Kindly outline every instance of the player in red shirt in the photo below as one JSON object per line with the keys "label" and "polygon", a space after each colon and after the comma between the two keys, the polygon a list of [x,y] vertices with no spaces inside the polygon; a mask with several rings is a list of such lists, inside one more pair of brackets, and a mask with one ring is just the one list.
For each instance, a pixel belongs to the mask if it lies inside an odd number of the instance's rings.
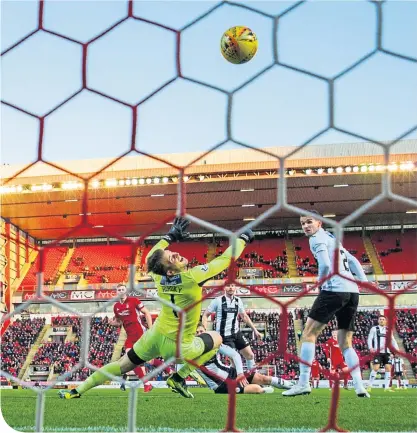
{"label": "player in red shirt", "polygon": [[[141,338],[145,331],[145,329],[142,324],[140,316],[142,313],[145,317],[148,329],[152,326],[152,318],[149,312],[140,300],[134,297],[128,297],[126,294],[126,286],[121,284],[117,288],[118,295],[123,294],[119,301],[115,303],[113,309],[115,316],[110,323],[116,326],[123,326],[127,335],[125,346],[126,351],[131,350],[136,341]],[[139,378],[143,378],[146,373],[144,367],[139,366],[133,370]],[[148,392],[152,390],[152,384],[144,384],[144,392]],[[125,390],[124,384],[121,389]]]}
{"label": "player in red shirt", "polygon": [[[340,374],[343,379],[344,383],[344,389],[348,389],[349,370],[347,366],[344,361],[344,357],[343,356],[337,340],[337,331],[333,329],[332,333],[332,337],[327,340],[324,347],[324,351],[326,355],[328,363],[329,363],[330,371],[333,375],[336,371]],[[333,380],[329,379],[330,389],[331,389],[333,385]]]}
{"label": "player in red shirt", "polygon": [[316,380],[316,388],[320,387],[319,386],[320,374],[321,367],[319,362],[315,359],[312,364],[311,369],[311,376],[312,386],[314,389],[314,383]]}

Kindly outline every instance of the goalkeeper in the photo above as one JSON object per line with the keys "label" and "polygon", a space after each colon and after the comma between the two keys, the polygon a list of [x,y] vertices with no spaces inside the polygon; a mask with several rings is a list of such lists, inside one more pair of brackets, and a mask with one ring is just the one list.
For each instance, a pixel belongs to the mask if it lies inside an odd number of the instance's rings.
{"label": "goalkeeper", "polygon": [[[160,298],[183,309],[195,305],[186,314],[181,343],[181,355],[184,360],[193,360],[199,365],[203,364],[214,356],[222,342],[221,335],[214,331],[208,331],[198,336],[195,335],[201,312],[202,287],[203,283],[228,268],[232,259],[232,245],[223,254],[207,264],[197,266],[187,271],[188,260],[176,253],[166,249],[172,242],[181,241],[190,235],[186,231],[189,223],[186,219],[178,217],[175,221],[168,234],[161,239],[151,250],[146,258],[148,271],[154,280]],[[67,399],[78,398],[87,391],[105,382],[108,378],[105,373],[115,376],[119,376],[157,357],[168,359],[176,355],[177,337],[179,329],[179,316],[176,310],[162,303],[162,309],[152,328],[146,332],[122,358],[103,367],[94,373],[84,382],[74,390],[68,391],[59,391],[59,397]],[[188,363],[179,373],[175,373],[167,379],[167,385],[185,398],[193,398],[185,383],[185,378],[196,368]],[[251,230],[246,230],[237,239],[235,247],[235,257],[239,257],[247,244],[253,240],[254,235]]]}

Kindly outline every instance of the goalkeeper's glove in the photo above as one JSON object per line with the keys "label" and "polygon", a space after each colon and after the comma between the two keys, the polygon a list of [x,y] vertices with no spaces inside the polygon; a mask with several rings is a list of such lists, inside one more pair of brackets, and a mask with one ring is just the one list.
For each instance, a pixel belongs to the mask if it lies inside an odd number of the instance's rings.
{"label": "goalkeeper's glove", "polygon": [[182,217],[176,217],[173,224],[169,232],[162,238],[164,239],[170,243],[172,242],[184,240],[190,236],[189,232],[185,232],[188,227],[190,223],[189,221]]}
{"label": "goalkeeper's glove", "polygon": [[254,240],[255,236],[251,229],[247,229],[241,234],[240,234],[238,238],[244,240],[246,244],[252,243],[251,242]]}

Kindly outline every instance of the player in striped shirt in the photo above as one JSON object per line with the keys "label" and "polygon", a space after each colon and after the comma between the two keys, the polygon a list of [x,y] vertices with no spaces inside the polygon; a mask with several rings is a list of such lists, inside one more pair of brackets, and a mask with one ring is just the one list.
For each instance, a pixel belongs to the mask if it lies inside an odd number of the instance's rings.
{"label": "player in striped shirt", "polygon": [[[243,371],[243,366],[241,357],[237,351],[226,345],[222,344],[219,349],[218,353],[211,358],[208,362],[204,364],[205,369],[198,369],[199,373],[205,381],[210,389],[211,389],[217,394],[228,394],[228,389],[226,379],[237,379],[236,393],[253,394],[272,393],[274,388],[283,388],[288,389],[290,386],[290,382],[280,378],[263,375],[256,372],[251,372],[246,378]],[[220,355],[226,356],[233,362],[233,366],[225,365],[221,360]],[[197,336],[205,332],[205,328],[201,322],[197,329]]]}
{"label": "player in striped shirt", "polygon": [[[390,386],[392,386],[393,377],[398,380],[397,381],[397,388],[398,390],[403,389],[407,389],[404,381],[405,377],[404,366],[404,362],[402,358],[395,356],[391,359],[390,363],[392,364],[393,370],[393,376],[392,374]],[[403,384],[401,387],[401,380],[403,380]]]}
{"label": "player in striped shirt", "polygon": [[[385,391],[391,392],[394,390],[390,387],[391,369],[391,365],[390,360],[391,352],[389,348],[386,344],[386,341],[388,329],[385,315],[380,315],[378,319],[378,325],[371,328],[367,341],[370,352],[375,356],[372,362],[372,370],[370,375],[368,391],[371,391],[373,383],[381,364],[385,367],[384,386]],[[393,335],[392,334],[391,340],[392,346],[397,350],[399,349],[398,345]]]}
{"label": "player in striped shirt", "polygon": [[255,364],[254,355],[249,342],[240,330],[239,323],[239,318],[242,318],[251,328],[256,338],[261,339],[262,335],[257,329],[245,311],[243,303],[241,299],[235,295],[236,289],[235,285],[226,285],[224,295],[217,297],[213,300],[205,311],[202,317],[202,324],[207,330],[208,318],[212,313],[216,313],[216,331],[222,336],[223,344],[227,345],[237,350],[245,358],[247,369],[250,370],[254,368]]}

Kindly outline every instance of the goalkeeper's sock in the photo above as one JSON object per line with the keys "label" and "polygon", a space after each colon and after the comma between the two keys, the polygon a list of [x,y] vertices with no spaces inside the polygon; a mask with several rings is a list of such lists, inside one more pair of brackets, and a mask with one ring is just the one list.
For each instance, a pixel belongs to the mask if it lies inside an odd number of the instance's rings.
{"label": "goalkeeper's sock", "polygon": [[144,367],[139,366],[134,369],[135,374],[141,379],[143,384],[144,384],[148,381],[142,379],[145,375]]}
{"label": "goalkeeper's sock", "polygon": [[[363,386],[361,373],[360,366],[360,362],[357,354],[353,347],[349,347],[343,351],[343,355],[346,363],[350,371],[351,369],[350,375],[352,376],[354,387]],[[345,382],[347,387],[347,376]]]}
{"label": "goalkeeper's sock", "polygon": [[307,386],[309,383],[310,374],[311,370],[311,365],[314,359],[315,351],[315,343],[307,342],[303,342],[301,348],[300,359],[309,365],[300,362],[300,374],[298,383],[302,386]]}
{"label": "goalkeeper's sock", "polygon": [[372,386],[374,381],[375,380],[377,375],[376,371],[372,370],[370,374],[369,383],[370,386]]}
{"label": "goalkeeper's sock", "polygon": [[255,367],[255,363],[254,359],[246,359],[246,364],[247,370],[251,370]]}
{"label": "goalkeeper's sock", "polygon": [[111,379],[103,373],[107,373],[115,376],[120,376],[122,375],[120,366],[117,361],[104,366],[94,373],[80,385],[75,390],[81,395],[92,388],[93,388],[104,383],[106,381]]}
{"label": "goalkeeper's sock", "polygon": [[[217,353],[218,349],[219,348],[216,348],[194,359],[194,363],[195,361],[199,366],[203,365],[207,362]],[[183,366],[177,373],[182,379],[186,379],[190,374],[193,370],[199,368],[191,364],[187,363],[183,365]]]}
{"label": "goalkeeper's sock", "polygon": [[387,372],[386,370],[384,378],[385,379],[384,381],[384,385],[385,389],[391,388],[390,387],[390,380],[391,374],[388,370]]}

